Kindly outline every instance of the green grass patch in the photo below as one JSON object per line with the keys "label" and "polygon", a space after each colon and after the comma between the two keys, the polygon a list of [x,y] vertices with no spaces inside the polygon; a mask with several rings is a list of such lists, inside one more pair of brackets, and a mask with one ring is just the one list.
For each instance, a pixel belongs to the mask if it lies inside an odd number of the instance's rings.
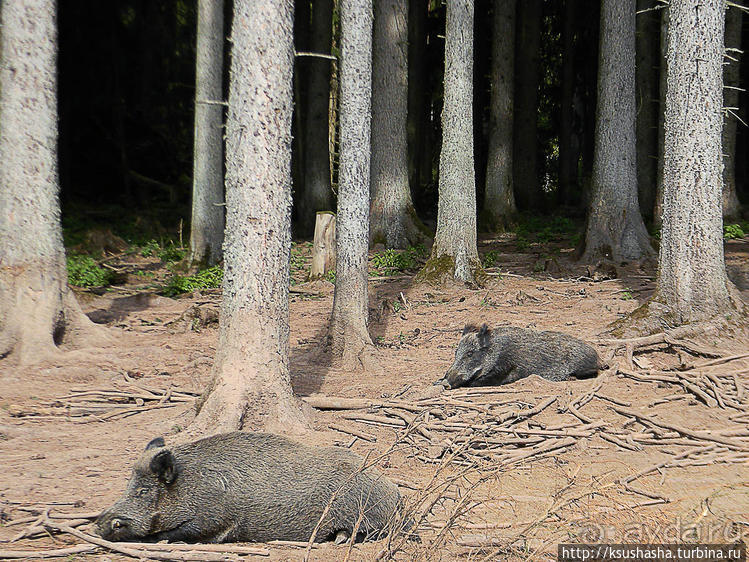
{"label": "green grass patch", "polygon": [[164,295],[171,297],[181,294],[203,289],[220,288],[223,278],[223,269],[217,265],[199,272],[193,275],[187,276],[174,275],[162,291]]}
{"label": "green grass patch", "polygon": [[81,287],[100,287],[107,286],[111,283],[113,276],[113,272],[98,266],[94,259],[89,256],[83,255],[72,255],[67,258],[67,264],[68,281],[71,285]]}

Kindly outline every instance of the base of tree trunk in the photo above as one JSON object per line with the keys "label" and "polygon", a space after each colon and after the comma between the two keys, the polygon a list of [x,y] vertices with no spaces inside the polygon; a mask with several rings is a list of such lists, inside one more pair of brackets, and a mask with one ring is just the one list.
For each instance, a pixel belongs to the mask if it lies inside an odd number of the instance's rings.
{"label": "base of tree trunk", "polygon": [[[623,218],[624,224],[616,224],[620,219],[614,217],[600,222],[594,227],[589,222],[586,231],[581,261],[585,263],[594,263],[601,260],[609,260],[615,263],[620,263],[639,260],[643,258],[652,257],[655,253],[650,238],[639,214],[634,218]],[[613,233],[619,233],[618,237],[614,237]]]}
{"label": "base of tree trunk", "polygon": [[485,208],[479,215],[479,228],[480,232],[499,234],[511,231],[517,226],[517,219],[518,217],[516,212],[508,213],[500,213],[494,212],[487,208]]}
{"label": "base of tree trunk", "polygon": [[376,201],[370,214],[370,247],[382,243],[386,248],[399,249],[407,249],[412,246],[428,243],[431,237],[430,231],[419,219],[413,206],[409,206],[407,211],[393,221],[385,215],[382,211],[376,212],[374,208]]}
{"label": "base of tree trunk", "polygon": [[88,346],[111,342],[112,338],[104,328],[96,325],[83,313],[64,276],[65,269],[58,264],[43,265],[27,266],[12,272],[8,269],[0,274],[0,310],[5,317],[0,320],[0,358],[20,364],[33,364],[60,354],[58,346],[65,344]]}
{"label": "base of tree trunk", "polygon": [[478,260],[471,260],[470,263],[460,264],[456,264],[455,258],[446,254],[436,257],[431,257],[426,263],[420,272],[415,277],[415,283],[426,283],[435,285],[439,285],[449,283],[459,283],[464,284],[470,287],[483,287],[488,277],[482,267]]}
{"label": "base of tree trunk", "polygon": [[[311,430],[305,404],[294,395],[290,387],[282,382],[279,377],[251,372],[248,366],[236,367],[226,363],[213,379],[196,403],[197,415],[180,439],[192,439],[220,433],[249,429],[274,433],[295,434],[302,434]],[[257,388],[258,392],[248,392],[246,388]],[[253,379],[249,385],[247,379]]]}
{"label": "base of tree trunk", "polygon": [[729,283],[729,302],[722,311],[716,311],[712,317],[699,322],[688,323],[678,318],[672,310],[655,295],[628,315],[614,322],[609,328],[608,333],[617,338],[627,338],[644,336],[675,329],[681,330],[683,337],[697,335],[705,333],[711,333],[717,328],[719,332],[731,328],[749,328],[749,309],[742,299],[737,289]]}
{"label": "base of tree trunk", "polygon": [[346,371],[363,372],[370,374],[379,372],[380,366],[374,354],[374,346],[368,332],[343,321],[332,320],[330,330],[327,339],[328,345],[333,356],[339,364],[338,366]]}

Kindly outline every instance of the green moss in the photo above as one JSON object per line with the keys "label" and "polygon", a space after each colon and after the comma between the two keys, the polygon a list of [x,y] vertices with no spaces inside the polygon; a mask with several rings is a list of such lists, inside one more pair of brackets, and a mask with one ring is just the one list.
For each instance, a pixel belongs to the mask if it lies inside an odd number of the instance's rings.
{"label": "green moss", "polygon": [[439,257],[432,257],[427,261],[422,269],[415,278],[416,283],[423,282],[433,284],[439,284],[445,281],[445,278],[452,278],[454,273],[455,265],[454,258],[446,254],[444,254]]}
{"label": "green moss", "polygon": [[[441,284],[454,281],[455,265],[454,257],[444,254],[437,258],[430,258],[415,278],[415,283]],[[482,286],[486,283],[488,276],[481,266],[477,259],[472,272],[474,279],[474,285],[478,286]]]}

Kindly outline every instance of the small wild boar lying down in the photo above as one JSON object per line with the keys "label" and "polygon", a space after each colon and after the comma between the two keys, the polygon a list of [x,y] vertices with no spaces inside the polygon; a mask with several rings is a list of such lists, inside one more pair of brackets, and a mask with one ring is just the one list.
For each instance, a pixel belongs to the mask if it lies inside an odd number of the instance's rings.
{"label": "small wild boar lying down", "polygon": [[442,379],[435,382],[450,388],[465,386],[500,385],[511,383],[533,374],[552,381],[562,381],[574,377],[588,377],[596,375],[601,365],[596,351],[583,341],[562,333],[550,331],[539,331],[514,327],[502,327],[490,330],[485,323],[480,329],[474,326],[466,326],[456,352],[453,364]]}
{"label": "small wild boar lying down", "polygon": [[236,432],[214,436],[169,448],[161,437],[151,441],[135,466],[123,497],[97,518],[98,533],[107,540],[131,540],[203,542],[221,543],[235,541],[308,540],[334,493],[340,489],[316,536],[318,541],[349,538],[361,513],[362,517],[358,535],[376,535],[383,531],[398,508],[400,496],[397,487],[372,467],[362,471],[364,460],[349,450],[335,447],[312,447],[272,434]]}

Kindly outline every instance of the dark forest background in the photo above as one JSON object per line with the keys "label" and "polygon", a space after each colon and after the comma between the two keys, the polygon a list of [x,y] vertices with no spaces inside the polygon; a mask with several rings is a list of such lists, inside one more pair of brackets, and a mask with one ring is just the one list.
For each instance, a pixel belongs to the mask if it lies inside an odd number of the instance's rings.
{"label": "dark forest background", "polygon": [[[188,0],[67,0],[58,7],[59,51],[60,178],[64,228],[67,236],[91,227],[104,226],[127,238],[184,234],[185,240],[189,234],[195,77],[196,4]],[[523,208],[523,198],[517,199],[521,212],[579,218],[585,215],[586,185],[592,168],[600,3],[589,0],[545,0],[539,54],[541,64],[537,132],[538,177],[545,196],[538,208]],[[410,93],[420,104],[420,115],[409,115],[410,120],[422,119],[419,127],[409,129],[412,199],[423,222],[433,227],[436,215],[445,25],[445,5],[429,0],[421,12],[424,34],[416,37],[410,29],[409,59],[415,48],[423,48],[425,65],[409,65],[420,90]],[[476,0],[474,109],[475,165],[480,216],[486,172],[492,1]],[[565,23],[573,28],[574,85],[581,96],[572,122],[581,139],[577,183],[559,188],[559,148]],[[739,125],[737,136],[737,190],[744,206],[749,200],[747,181],[747,128]],[[304,50],[309,32],[304,13],[297,13],[296,36],[297,50]],[[297,166],[293,167],[295,197],[305,186]],[[302,80],[296,81],[297,107],[303,107],[305,93]],[[741,83],[747,85],[748,57],[742,57]],[[296,73],[304,73],[308,58],[296,58]],[[226,30],[230,29],[231,3],[226,3]],[[746,116],[746,92],[741,92],[741,115]],[[297,12],[305,9],[304,2],[297,2]],[[517,52],[528,47],[519,41]],[[748,18],[743,18],[745,35]]]}

